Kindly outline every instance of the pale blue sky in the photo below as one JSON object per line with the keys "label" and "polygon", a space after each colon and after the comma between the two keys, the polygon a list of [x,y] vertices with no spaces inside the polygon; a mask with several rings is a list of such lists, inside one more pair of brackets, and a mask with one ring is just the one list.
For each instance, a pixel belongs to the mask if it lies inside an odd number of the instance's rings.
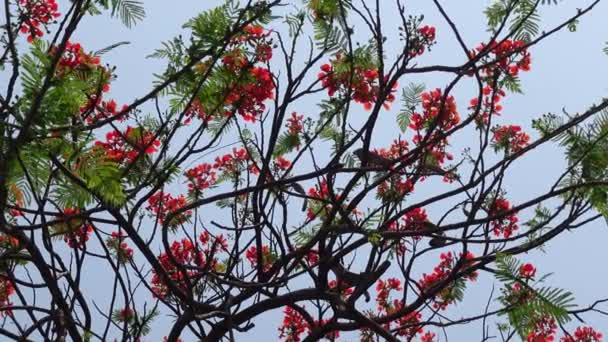
{"label": "pale blue sky", "polygon": [[[559,113],[564,108],[571,112],[581,111],[608,94],[608,58],[601,51],[608,36],[605,20],[608,10],[608,4],[602,2],[591,14],[583,18],[576,33],[564,31],[540,44],[531,50],[533,57],[532,71],[522,76],[525,95],[511,95],[506,99],[503,121],[529,127],[531,119],[547,112]],[[165,1],[151,0],[146,2],[147,18],[132,29],[127,29],[117,20],[110,20],[106,15],[93,18],[85,18],[74,40],[81,42],[88,50],[96,50],[120,41],[131,41],[130,45],[121,47],[104,56],[104,61],[117,66],[118,79],[113,83],[111,95],[120,103],[128,102],[152,89],[153,72],[162,72],[163,65],[161,61],[145,58],[163,41],[185,32],[180,26],[189,18],[204,9],[220,4],[220,1],[199,1],[189,0]],[[604,247],[608,238],[608,229],[601,220],[575,233],[565,233],[546,247],[547,254],[535,253],[527,258],[538,264],[540,273],[555,272],[551,284],[573,291],[579,304],[584,305],[608,294],[605,290],[608,273],[604,263],[608,258],[608,249]],[[519,162],[508,178],[506,187],[513,202],[521,201],[538,194],[551,184],[563,166],[562,154],[554,144],[539,149]],[[425,14],[425,23],[436,26],[438,43],[430,54],[420,59],[420,64],[459,64],[464,58],[449,29],[429,0],[407,1],[413,14]],[[473,47],[487,38],[482,10],[490,1],[465,1],[447,0],[442,2],[468,44]],[[469,313],[475,314],[481,311],[491,290],[491,285],[487,278],[483,278],[469,289],[464,302],[448,313],[454,318]],[[275,340],[281,317],[277,312],[255,321],[257,327],[238,340],[257,341]],[[549,28],[591,1],[565,0],[561,5],[543,8],[543,28]],[[481,338],[481,325],[477,323],[470,327],[458,327],[450,330],[450,341],[474,341]],[[403,86],[411,81],[426,83],[428,88],[445,87],[445,75],[434,74],[400,81]],[[462,111],[473,94],[469,88],[459,86],[454,94]],[[146,341],[158,341],[168,333],[169,326],[160,320]],[[91,269],[84,292],[99,293],[96,283],[103,275]],[[394,119],[398,106],[391,111],[383,112],[378,131],[394,126]],[[594,318],[588,314],[589,322],[608,336],[608,318]],[[388,11],[383,19],[383,24],[394,29],[398,24],[398,16]],[[316,107],[308,103],[299,103],[296,110],[314,117]],[[476,139],[460,135],[453,147],[458,156],[457,147],[475,143]],[[379,136],[374,138],[374,145],[384,146],[393,137]],[[440,213],[442,208],[431,208],[431,215]],[[424,189],[429,193],[442,188]]]}

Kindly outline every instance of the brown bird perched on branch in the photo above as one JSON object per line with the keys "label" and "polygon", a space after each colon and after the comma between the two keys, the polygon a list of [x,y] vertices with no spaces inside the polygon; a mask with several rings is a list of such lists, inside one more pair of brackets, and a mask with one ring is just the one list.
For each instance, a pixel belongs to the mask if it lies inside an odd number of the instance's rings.
{"label": "brown bird perched on branch", "polygon": [[359,148],[352,153],[361,161],[362,165],[366,165],[372,167],[389,168],[393,165],[393,161],[380,155],[376,153],[371,151],[367,151],[362,148]]}

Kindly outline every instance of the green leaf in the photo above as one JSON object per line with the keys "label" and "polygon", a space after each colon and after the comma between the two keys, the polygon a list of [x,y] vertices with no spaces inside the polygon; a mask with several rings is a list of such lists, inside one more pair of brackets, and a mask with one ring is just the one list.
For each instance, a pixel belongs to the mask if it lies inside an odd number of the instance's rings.
{"label": "green leaf", "polygon": [[111,14],[114,16],[118,15],[120,19],[126,27],[130,28],[140,21],[145,17],[145,10],[142,2],[137,0],[111,0],[112,4],[112,10]]}
{"label": "green leaf", "polygon": [[421,104],[421,94],[425,91],[425,86],[422,84],[411,83],[403,89],[402,94],[402,101],[403,105],[401,110],[397,116],[397,123],[402,132],[406,131],[409,125],[412,115],[415,111],[416,107]]}
{"label": "green leaf", "polygon": [[[512,306],[506,313],[510,323],[523,339],[534,328],[534,324],[538,319],[547,317],[555,319],[558,323],[563,324],[570,321],[568,310],[575,306],[573,303],[574,299],[572,293],[558,288],[548,287],[544,287],[536,288],[531,284],[521,279],[519,275],[519,270],[521,263],[515,257],[504,254],[498,254],[496,261],[497,268],[496,277],[498,280],[506,284],[503,294],[499,299],[505,305]],[[521,287],[521,291],[529,291],[530,295],[522,302],[514,303],[510,303],[508,299],[510,288],[517,282]],[[547,278],[546,276],[539,279],[536,283],[541,283]]]}

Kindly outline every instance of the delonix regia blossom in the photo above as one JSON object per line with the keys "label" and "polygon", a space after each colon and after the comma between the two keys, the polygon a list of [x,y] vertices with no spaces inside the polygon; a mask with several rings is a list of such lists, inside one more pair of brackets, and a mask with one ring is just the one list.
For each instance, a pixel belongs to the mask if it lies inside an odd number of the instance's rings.
{"label": "delonix regia blossom", "polygon": [[[562,236],[608,217],[608,99],[602,99],[576,114],[547,114],[536,118],[511,113],[506,101],[525,91],[526,81],[544,61],[533,57],[546,39],[576,28],[601,0],[592,1],[562,21],[541,31],[542,9],[556,1],[492,0],[486,11],[488,39],[470,46],[441,1],[431,2],[448,28],[445,32],[401,0],[387,1],[314,0],[294,1],[226,1],[213,9],[196,14],[182,26],[184,33],[161,43],[151,56],[165,63],[152,85],[141,84],[142,94],[130,101],[119,100],[114,88],[120,74],[107,53],[126,45],[123,41],[96,51],[76,38],[83,22],[95,15],[117,16],[128,28],[145,19],[144,4],[136,0],[6,0],[1,38],[0,147],[0,315],[3,340],[34,341],[229,341],[258,339],[251,330],[279,312],[282,318],[272,329],[281,341],[440,341],[449,339],[455,325],[483,325],[466,339],[484,339],[577,342],[602,341],[601,327],[586,325],[586,317],[606,316],[603,298],[590,305],[576,304],[573,293],[559,287],[528,255]],[[565,150],[563,171],[552,186],[524,200],[514,199],[506,180],[519,160],[556,141]],[[475,286],[492,286],[492,297],[472,315],[459,309],[478,305],[464,296]],[[426,63],[436,46],[451,39],[461,48],[439,65]],[[100,275],[93,291],[86,284],[91,270]],[[446,78],[420,83],[416,79],[440,73]],[[385,15],[399,16],[397,22],[383,20]]]}

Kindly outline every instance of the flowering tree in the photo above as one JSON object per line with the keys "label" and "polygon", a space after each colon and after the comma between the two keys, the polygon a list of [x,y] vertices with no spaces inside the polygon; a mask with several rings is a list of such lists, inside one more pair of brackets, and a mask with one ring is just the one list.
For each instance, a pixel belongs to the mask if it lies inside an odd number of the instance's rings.
{"label": "flowering tree", "polygon": [[[528,0],[493,0],[486,11],[488,39],[470,47],[439,0],[432,3],[451,31],[441,32],[401,1],[308,0],[304,1],[230,1],[193,17],[184,26],[187,35],[164,42],[152,56],[167,63],[151,88],[124,106],[111,99],[115,70],[103,56],[121,43],[93,52],[72,37],[87,16],[109,13],[130,26],[145,18],[142,4],[133,0],[76,0],[59,4],[54,0],[5,0],[1,40],[0,145],[0,307],[2,340],[143,341],[153,329],[167,341],[251,340],[245,335],[268,314],[279,311],[283,317],[275,336],[284,341],[359,339],[363,341],[439,341],[453,326],[483,321],[482,339],[541,341],[602,341],[601,332],[583,322],[605,302],[575,303],[573,294],[557,287],[525,255],[574,230],[608,217],[607,149],[608,102],[605,98],[574,115],[547,115],[533,119],[534,134],[522,128],[523,117],[510,116],[502,100],[525,89],[521,76],[533,77],[533,51],[549,37],[576,26],[600,1],[591,1],[565,21],[540,33],[539,11],[554,1]],[[504,180],[520,159],[557,139],[564,148],[567,164],[552,187],[523,201],[511,201]],[[454,316],[454,307],[465,304],[466,289],[483,277],[500,288],[474,316]],[[458,64],[424,66],[424,59],[440,39],[456,39],[461,48]],[[423,74],[447,74],[450,80],[441,84],[407,83]],[[399,27],[387,27],[382,18],[392,12],[399,16]],[[471,96],[456,99],[454,88],[468,83]],[[83,286],[93,271],[96,287]],[[395,125],[381,125],[381,118],[389,118]],[[104,300],[95,299],[94,292],[104,292]],[[169,325],[152,325],[163,318]]]}

